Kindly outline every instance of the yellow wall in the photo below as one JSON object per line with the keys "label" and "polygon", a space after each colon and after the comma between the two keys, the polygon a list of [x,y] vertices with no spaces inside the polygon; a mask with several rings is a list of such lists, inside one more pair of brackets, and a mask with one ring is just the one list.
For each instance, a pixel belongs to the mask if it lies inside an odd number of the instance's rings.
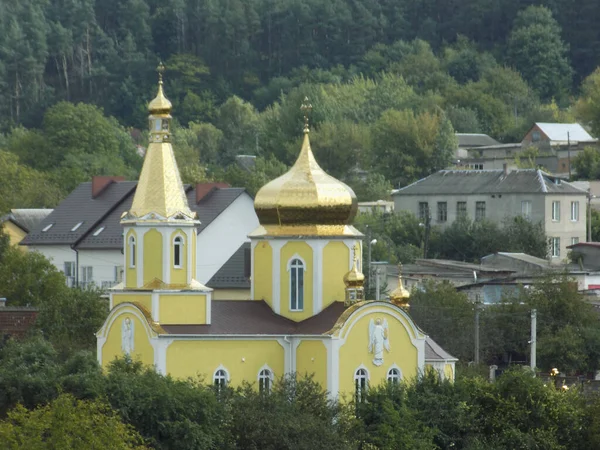
{"label": "yellow wall", "polygon": [[264,241],[259,241],[256,246],[254,252],[254,265],[252,273],[252,281],[254,288],[254,295],[255,299],[260,299],[265,300],[272,308],[272,248],[268,242]]}
{"label": "yellow wall", "polygon": [[159,311],[159,322],[162,324],[206,324],[206,295],[199,295],[160,295],[159,300],[160,304]]}
{"label": "yellow wall", "polygon": [[275,340],[231,340],[223,341],[199,340],[197,341],[175,341],[167,349],[167,369],[170,374],[179,378],[192,377],[198,375],[204,376],[207,383],[212,383],[214,371],[222,364],[229,372],[231,384],[238,385],[245,380],[251,383],[256,382],[259,370],[266,364],[273,370],[276,377],[281,377],[284,373],[284,348]]}
{"label": "yellow wall", "polygon": [[[280,309],[281,315],[290,319],[297,321],[303,320],[313,315],[313,253],[312,249],[307,243],[300,241],[292,241],[283,246],[281,250],[280,271]],[[288,263],[296,253],[304,260],[306,265],[304,273],[304,302],[302,311],[290,311],[290,273],[287,269]]]}
{"label": "yellow wall", "polygon": [[162,280],[163,249],[162,242],[162,235],[157,229],[149,229],[144,236],[144,273],[143,280],[144,284],[148,283],[156,278]]}
{"label": "yellow wall", "polygon": [[117,357],[123,357],[122,346],[122,338],[121,334],[122,324],[126,318],[130,318],[134,324],[134,349],[131,355],[132,359],[140,360],[145,365],[154,365],[154,353],[147,334],[145,326],[135,315],[129,312],[124,312],[117,317],[113,322],[107,334],[107,339],[102,349],[102,364],[104,368]]}
{"label": "yellow wall", "polygon": [[152,309],[151,293],[127,293],[123,294],[112,294],[113,308],[121,303],[128,302],[136,302],[140,304],[145,307],[149,311],[153,310]]}
{"label": "yellow wall", "polygon": [[212,296],[212,300],[247,300],[251,299],[250,296],[250,289],[214,289]]}
{"label": "yellow wall", "polygon": [[[418,374],[418,351],[411,341],[409,332],[406,328],[408,325],[405,318],[399,320],[389,314],[382,312],[374,312],[364,316],[357,321],[348,334],[345,342],[340,349],[339,357],[340,365],[340,378],[339,383],[340,391],[349,394],[354,393],[354,373],[361,364],[367,368],[370,376],[370,385],[375,386],[387,380],[387,372],[394,363],[401,369],[403,380],[410,380]],[[387,319],[389,327],[389,339],[391,352],[384,351],[383,364],[378,367],[373,364],[373,354],[368,352],[369,336],[369,323],[372,318]],[[350,324],[347,323],[344,328]]]}
{"label": "yellow wall", "polygon": [[325,389],[327,389],[327,350],[322,340],[303,340],[297,348],[296,357],[296,372],[301,376],[314,374],[314,380],[319,383]]}
{"label": "yellow wall", "polygon": [[323,309],[335,301],[345,301],[345,285],[343,281],[343,277],[349,270],[350,251],[346,245],[342,242],[329,242],[323,250],[323,303]]}
{"label": "yellow wall", "polygon": [[10,244],[18,247],[22,251],[27,252],[27,246],[18,246],[19,242],[25,238],[27,234],[25,231],[13,223],[9,221],[5,221],[2,225],[4,232],[8,235]]}
{"label": "yellow wall", "polygon": [[136,232],[134,230],[130,230],[127,235],[125,241],[125,286],[129,288],[137,287],[137,266],[140,264],[136,257],[136,268],[130,268],[131,255],[130,254],[129,238],[133,235],[136,239],[136,247],[141,244],[138,241]]}
{"label": "yellow wall", "polygon": [[[169,262],[171,274],[171,283],[176,284],[187,284],[187,271],[188,269],[187,252],[188,243],[186,234],[182,232],[183,231],[179,229],[171,234],[170,239],[170,260]],[[174,240],[178,235],[183,239],[183,244],[181,254],[181,268],[174,268]]]}
{"label": "yellow wall", "polygon": [[454,371],[452,365],[447,363],[444,367],[444,375],[446,379],[450,380],[454,380]]}

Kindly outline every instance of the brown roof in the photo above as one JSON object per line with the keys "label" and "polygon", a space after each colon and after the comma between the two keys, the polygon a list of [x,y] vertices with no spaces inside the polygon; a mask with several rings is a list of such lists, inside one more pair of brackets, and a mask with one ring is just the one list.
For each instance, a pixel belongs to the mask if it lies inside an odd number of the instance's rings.
{"label": "brown roof", "polygon": [[28,307],[0,307],[0,336],[7,335],[13,337],[24,337],[29,329],[33,326],[38,313],[37,309]]}
{"label": "brown roof", "polygon": [[323,334],[331,329],[345,309],[343,302],[335,302],[315,316],[300,322],[296,322],[274,313],[267,303],[262,300],[213,300],[211,307],[211,325],[161,325],[168,334],[211,335],[217,334],[250,335]]}

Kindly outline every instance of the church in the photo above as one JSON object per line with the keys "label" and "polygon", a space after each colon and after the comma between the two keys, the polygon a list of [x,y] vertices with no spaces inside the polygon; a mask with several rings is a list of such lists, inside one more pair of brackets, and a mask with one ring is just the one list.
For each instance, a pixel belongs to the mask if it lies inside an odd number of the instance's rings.
{"label": "church", "polygon": [[110,312],[97,335],[97,360],[104,367],[116,358],[125,355],[154,367],[160,373],[179,378],[202,376],[206,382],[220,386],[254,382],[259,389],[268,391],[276,379],[290,373],[311,374],[333,397],[365,393],[369,385],[412,379],[427,368],[435,369],[442,378],[454,379],[456,360],[419,329],[407,312],[409,295],[400,278],[398,288],[391,293],[389,301],[372,301],[364,298],[362,265],[363,235],[351,225],[357,210],[357,200],[351,188],[329,175],[318,164],[310,147],[308,116],[309,104],[304,104],[304,138],[297,160],[288,172],[263,186],[253,201],[261,225],[248,236],[251,244],[251,300],[212,300],[212,290],[193,279],[197,258],[203,258],[202,251],[196,247],[197,214],[189,208],[171,144],[171,104],[164,93],[161,69],[159,73],[158,95],[149,104],[150,139],[132,206],[121,218],[124,240],[124,281],[110,291]]}

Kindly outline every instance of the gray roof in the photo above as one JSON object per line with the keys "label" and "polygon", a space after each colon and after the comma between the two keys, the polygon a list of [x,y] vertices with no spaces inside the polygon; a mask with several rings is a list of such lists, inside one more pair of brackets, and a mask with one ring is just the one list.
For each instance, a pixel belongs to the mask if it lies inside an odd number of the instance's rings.
{"label": "gray roof", "polygon": [[38,224],[52,212],[52,209],[11,209],[11,212],[0,218],[0,223],[7,220],[11,221],[27,232],[36,228]]}
{"label": "gray roof", "polygon": [[499,142],[489,136],[485,134],[469,133],[455,133],[458,140],[458,146],[462,148],[478,147],[485,146],[490,146],[500,144]]}
{"label": "gray roof", "polygon": [[570,140],[571,142],[590,141],[596,141],[591,135],[590,136],[580,124],[576,123],[536,123],[535,125],[541,129],[548,137],[552,141],[562,141],[566,142]]}
{"label": "gray roof", "polygon": [[538,193],[543,194],[550,193],[587,195],[586,193],[568,183],[539,170],[533,169],[516,169],[506,173],[502,170],[442,170],[407,186],[396,190],[392,195],[454,195],[493,194]]}
{"label": "gray roof", "polygon": [[247,252],[250,252],[250,243],[248,242],[241,245],[239,248],[229,259],[213,276],[208,282],[207,286],[214,289],[228,289],[250,289],[249,268],[245,266],[248,264]]}
{"label": "gray roof", "polygon": [[[96,198],[92,198],[92,182],[82,183],[43,220],[29,234],[21,243],[25,245],[46,245],[53,244],[74,246],[79,249],[121,249],[123,245],[123,229],[120,224],[121,214],[131,208],[137,182],[131,181],[110,183]],[[185,186],[190,208],[197,213],[201,224],[198,228],[198,234],[221,214],[232,202],[246,191],[242,188],[214,188],[201,199],[197,204],[195,200],[195,187]],[[83,222],[75,231],[71,231],[79,222]],[[46,232],[42,231],[49,224],[53,224]],[[93,235],[102,228],[98,235]]]}
{"label": "gray roof", "polygon": [[[556,266],[551,266],[547,260],[540,258],[524,253],[497,252],[497,254],[505,257],[510,258],[521,261],[538,266],[543,268],[554,267]],[[493,254],[482,257],[482,264],[485,264],[486,258],[493,256]]]}
{"label": "gray roof", "polygon": [[458,359],[451,355],[435,342],[431,337],[427,336],[425,343],[425,360],[428,361],[451,360],[458,361]]}

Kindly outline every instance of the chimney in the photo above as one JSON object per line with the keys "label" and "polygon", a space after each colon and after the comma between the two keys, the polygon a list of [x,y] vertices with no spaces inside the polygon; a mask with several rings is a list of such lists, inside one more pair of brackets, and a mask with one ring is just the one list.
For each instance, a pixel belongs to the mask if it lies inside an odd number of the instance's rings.
{"label": "chimney", "polygon": [[92,181],[92,198],[97,198],[108,186],[114,182],[118,182],[125,181],[125,177],[121,176],[93,176]]}
{"label": "chimney", "polygon": [[508,177],[509,172],[508,168],[508,164],[507,163],[503,163],[503,169],[505,178],[507,175]]}
{"label": "chimney", "polygon": [[214,182],[210,183],[203,183],[197,184],[195,189],[196,193],[196,205],[202,200],[207,197],[210,193],[217,189],[224,188],[229,188],[230,186],[229,184],[221,182]]}
{"label": "chimney", "polygon": [[6,303],[7,299],[3,297],[0,297],[0,308],[2,308],[6,307]]}

